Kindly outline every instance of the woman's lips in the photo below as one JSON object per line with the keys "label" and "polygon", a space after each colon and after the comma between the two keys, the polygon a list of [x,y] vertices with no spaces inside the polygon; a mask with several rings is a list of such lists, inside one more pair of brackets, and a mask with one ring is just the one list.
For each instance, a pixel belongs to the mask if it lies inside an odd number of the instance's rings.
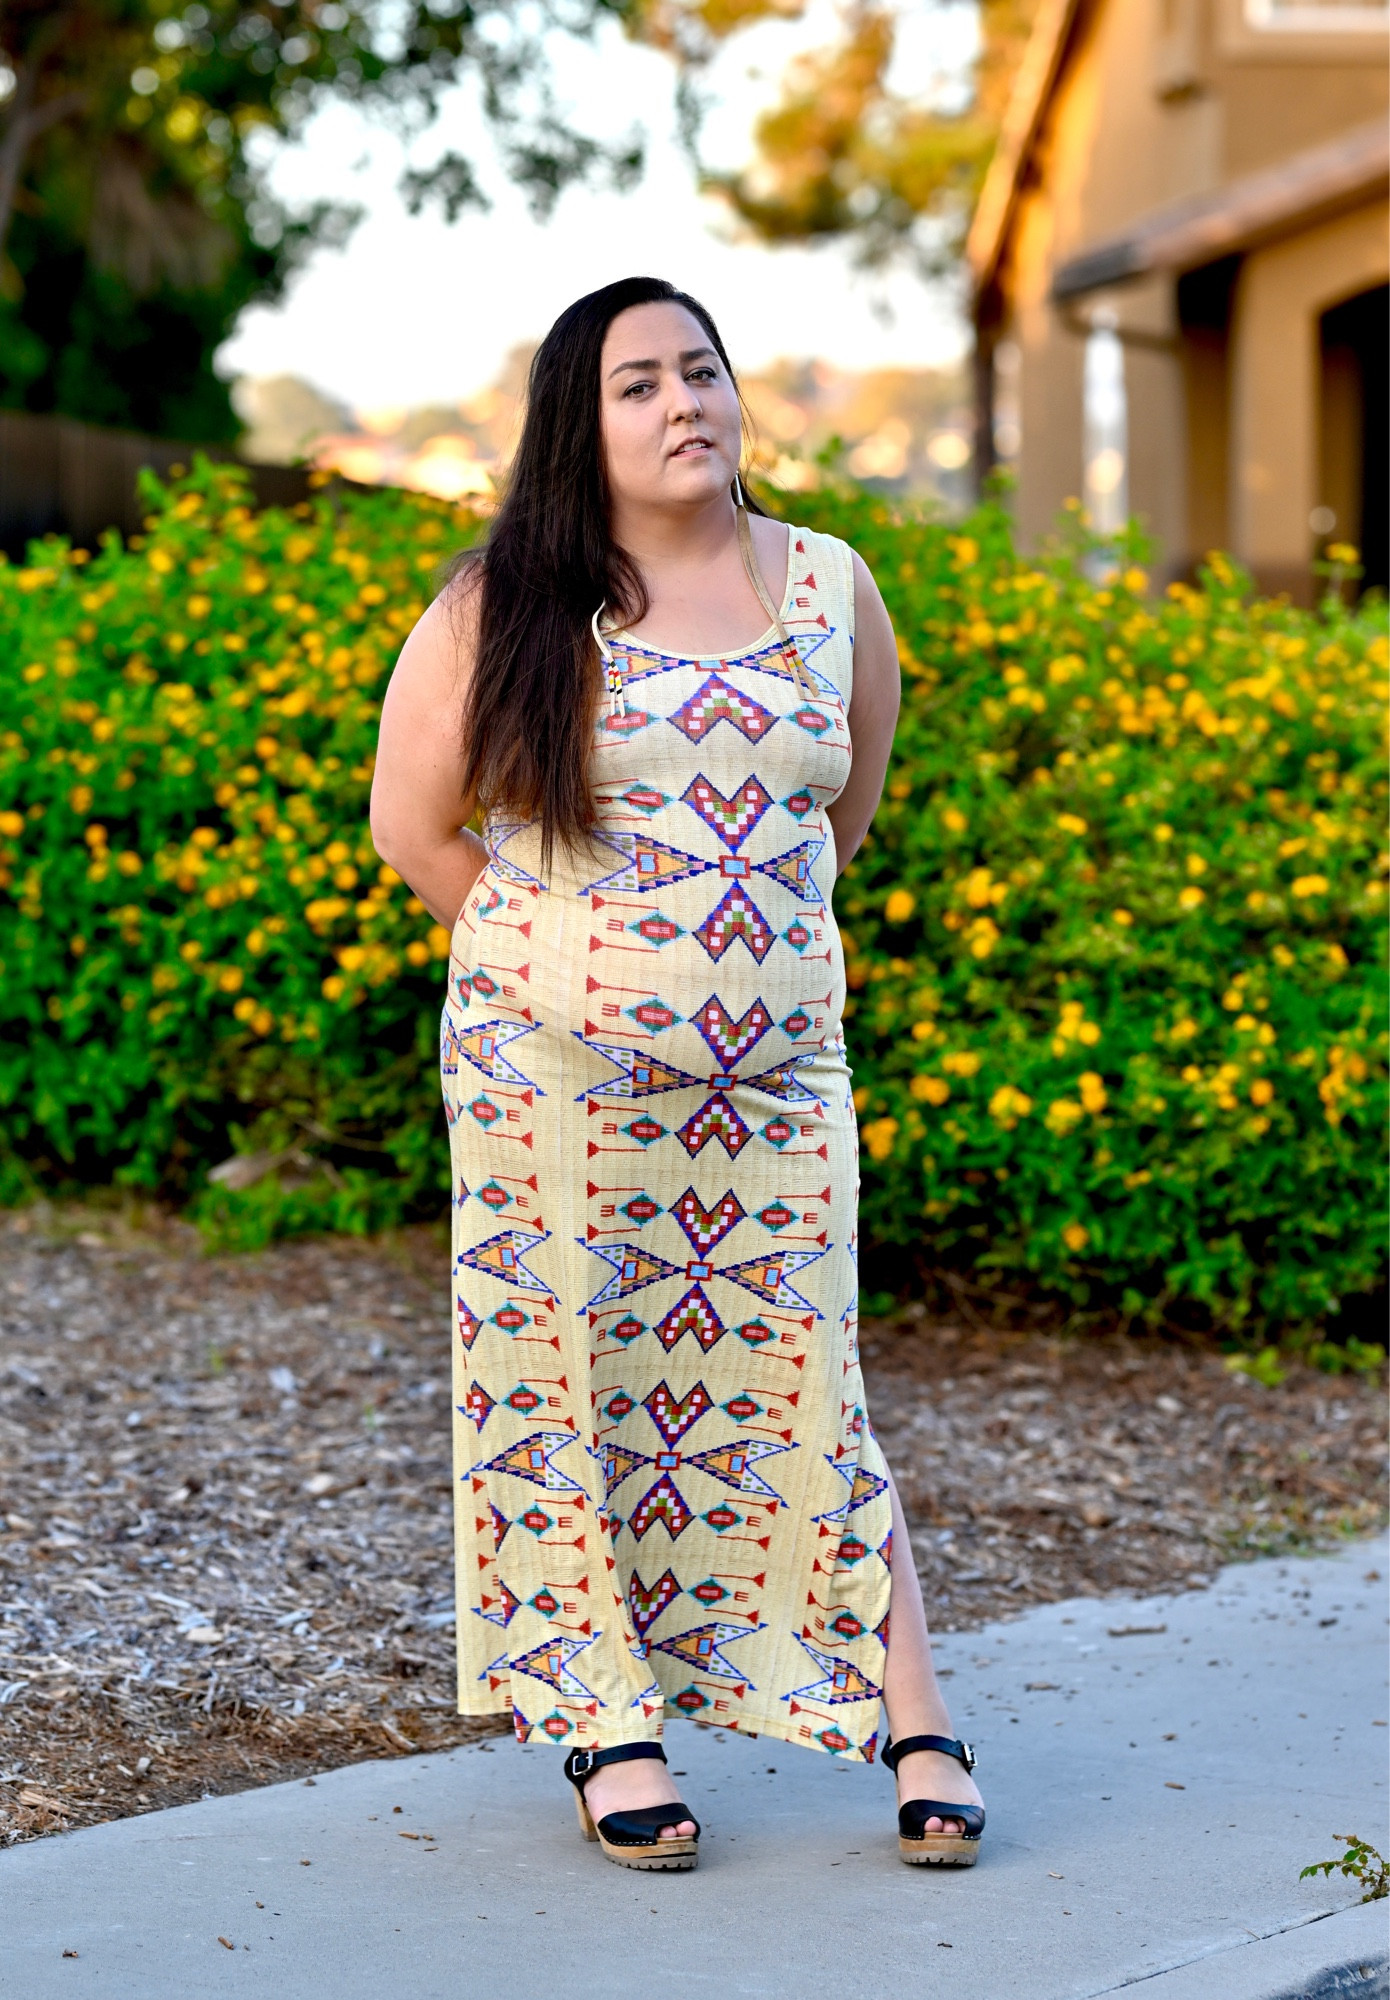
{"label": "woman's lips", "polygon": [[708,451],[713,449],[711,442],[703,438],[692,438],[684,441],[671,455],[672,457],[689,454],[694,451]]}

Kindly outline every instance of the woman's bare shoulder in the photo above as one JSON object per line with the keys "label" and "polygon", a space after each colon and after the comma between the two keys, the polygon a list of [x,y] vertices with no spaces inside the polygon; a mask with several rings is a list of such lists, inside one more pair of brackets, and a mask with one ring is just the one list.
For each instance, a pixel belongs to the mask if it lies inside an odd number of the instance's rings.
{"label": "woman's bare shoulder", "polygon": [[480,606],[479,601],[480,566],[475,561],[457,571],[418,619],[403,647],[397,663],[396,678],[402,677],[420,686],[433,685],[455,692],[469,676],[476,650]]}

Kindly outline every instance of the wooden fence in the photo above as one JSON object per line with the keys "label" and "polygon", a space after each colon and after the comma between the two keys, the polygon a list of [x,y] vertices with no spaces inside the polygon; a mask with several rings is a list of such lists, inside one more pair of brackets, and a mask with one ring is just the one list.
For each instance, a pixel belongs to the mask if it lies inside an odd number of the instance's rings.
{"label": "wooden fence", "polygon": [[[30,539],[55,532],[80,545],[94,547],[102,531],[115,527],[125,535],[139,530],[145,511],[138,499],[137,474],[144,467],[166,476],[173,465],[188,465],[195,450],[222,461],[235,460],[236,454],[229,446],[200,446],[100,428],[62,417],[0,411],[0,548],[13,559],[20,559]],[[307,497],[308,468],[246,465],[256,501],[261,505],[292,505]]]}

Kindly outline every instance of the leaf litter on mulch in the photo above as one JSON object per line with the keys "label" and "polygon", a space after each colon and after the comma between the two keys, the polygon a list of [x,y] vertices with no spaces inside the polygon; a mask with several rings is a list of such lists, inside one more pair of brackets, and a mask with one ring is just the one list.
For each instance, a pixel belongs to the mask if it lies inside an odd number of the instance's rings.
{"label": "leaf litter on mulch", "polygon": [[[447,1254],[442,1230],[421,1227],[370,1243],[323,1238],[240,1258],[206,1258],[184,1224],[86,1209],[35,1209],[0,1219],[0,1840],[10,1842],[361,1760],[445,1747],[499,1731],[457,1715],[454,1689]],[[868,1406],[901,1489],[933,1624],[962,1630],[1061,1597],[1201,1586],[1219,1563],[1244,1554],[1288,1552],[1371,1530],[1384,1518],[1385,1424],[1379,1384],[1294,1370],[1276,1390],[1230,1373],[1210,1349],[1114,1335],[1067,1339],[991,1327],[965,1302],[961,1318],[909,1312],[863,1329]]]}

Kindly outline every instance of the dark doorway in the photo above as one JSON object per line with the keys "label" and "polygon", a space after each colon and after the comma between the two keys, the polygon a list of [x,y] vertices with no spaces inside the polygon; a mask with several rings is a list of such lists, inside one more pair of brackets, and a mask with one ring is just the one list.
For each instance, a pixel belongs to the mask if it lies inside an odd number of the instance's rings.
{"label": "dark doorway", "polygon": [[1360,550],[1365,573],[1362,588],[1390,588],[1390,287],[1380,286],[1352,297],[1323,314],[1320,323],[1321,369],[1320,503],[1337,521],[1320,540],[1353,542]]}

